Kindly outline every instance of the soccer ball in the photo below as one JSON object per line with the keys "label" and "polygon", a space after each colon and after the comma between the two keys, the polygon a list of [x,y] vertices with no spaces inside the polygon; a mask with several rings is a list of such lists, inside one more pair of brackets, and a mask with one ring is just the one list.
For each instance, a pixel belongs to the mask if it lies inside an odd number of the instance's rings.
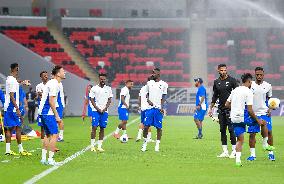
{"label": "soccer ball", "polygon": [[120,139],[121,143],[127,143],[128,142],[128,138],[127,134],[125,134],[121,136]]}
{"label": "soccer ball", "polygon": [[280,100],[277,98],[270,98],[268,102],[268,104],[269,108],[274,109],[276,109],[280,107]]}

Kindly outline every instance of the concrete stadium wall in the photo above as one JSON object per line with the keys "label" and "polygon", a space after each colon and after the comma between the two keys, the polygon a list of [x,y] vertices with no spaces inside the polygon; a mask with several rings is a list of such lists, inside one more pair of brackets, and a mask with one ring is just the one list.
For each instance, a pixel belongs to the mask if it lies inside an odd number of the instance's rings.
{"label": "concrete stadium wall", "polygon": [[46,17],[40,17],[22,16],[0,16],[0,25],[3,26],[40,26],[45,27],[47,25],[47,21]]}

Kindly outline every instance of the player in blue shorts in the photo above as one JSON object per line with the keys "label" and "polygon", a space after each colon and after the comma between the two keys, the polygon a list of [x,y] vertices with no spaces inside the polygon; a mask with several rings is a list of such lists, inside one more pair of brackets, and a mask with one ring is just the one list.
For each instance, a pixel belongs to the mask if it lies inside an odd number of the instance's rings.
{"label": "player in blue shorts", "polygon": [[21,140],[21,127],[23,120],[19,107],[20,92],[19,87],[19,83],[17,80],[19,72],[19,67],[17,63],[13,63],[10,67],[11,71],[11,75],[7,77],[6,84],[6,91],[4,107],[4,123],[6,142],[6,151],[5,155],[18,155],[10,149],[11,139],[11,133],[12,131],[16,131],[16,137],[18,145],[20,155],[26,156],[30,156],[31,154],[23,149],[22,143]]}
{"label": "player in blue shorts", "polygon": [[123,130],[123,135],[126,134],[127,134],[126,129],[126,125],[129,118],[129,111],[130,91],[133,86],[133,81],[131,80],[127,80],[125,84],[125,87],[122,88],[120,94],[120,99],[118,107],[118,112],[119,120],[121,120],[121,122],[118,126],[116,130],[113,135],[116,139],[118,139],[120,138],[119,131],[122,130]]}
{"label": "player in blue shorts", "polygon": [[[89,96],[90,96],[91,106],[93,112],[92,113],[92,122],[91,143],[91,151],[96,152],[96,151],[103,152],[105,151],[102,147],[103,140],[104,136],[104,129],[106,128],[108,121],[108,109],[111,103],[111,100],[113,96],[111,87],[110,87],[105,84],[106,82],[106,74],[99,74],[99,84],[91,88]],[[96,133],[97,127],[100,127],[99,137],[97,151],[95,147],[95,143]]]}
{"label": "player in blue shorts", "polygon": [[152,72],[152,74],[153,80],[148,81],[147,84],[147,88],[146,88],[148,96],[147,100],[150,107],[150,109],[146,111],[144,123],[144,128],[143,133],[144,141],[142,146],[141,151],[144,152],[147,150],[147,146],[148,140],[147,138],[148,130],[150,126],[154,126],[157,130],[157,138],[155,147],[155,151],[159,153],[159,147],[162,135],[162,124],[164,111],[163,106],[164,108],[165,97],[167,94],[168,84],[160,79],[160,70],[159,68],[155,68]]}
{"label": "player in blue shorts", "polygon": [[[238,167],[242,166],[241,161],[241,157],[242,147],[244,140],[244,134],[246,131],[246,125],[253,125],[256,123],[260,125],[265,125],[265,122],[257,118],[252,108],[253,104],[253,94],[251,90],[250,89],[252,81],[252,75],[249,73],[247,73],[242,75],[241,79],[243,84],[232,91],[225,105],[226,107],[231,109],[230,115],[231,119],[234,129],[235,134],[237,138],[236,151],[236,166],[239,166]],[[251,118],[255,121],[247,121],[247,119],[251,119]]]}
{"label": "player in blue shorts", "polygon": [[[41,163],[44,164],[53,165],[57,165],[53,157],[56,150],[56,144],[58,136],[58,124],[62,121],[56,109],[56,106],[57,96],[59,93],[60,88],[59,85],[62,80],[65,79],[65,73],[64,69],[60,66],[55,66],[52,71],[53,79],[49,80],[46,84],[43,91],[42,96],[40,103],[39,110],[39,115],[41,115],[42,126],[43,126],[45,133],[46,139],[44,139],[43,147],[42,152],[42,156]],[[46,162],[47,151],[49,151],[49,156],[47,161]]]}
{"label": "player in blue shorts", "polygon": [[206,89],[203,84],[203,80],[200,78],[196,78],[198,79],[194,79],[195,83],[195,85],[198,89],[197,93],[196,94],[196,110],[194,116],[194,120],[196,124],[198,130],[198,134],[196,137],[196,139],[202,139],[203,136],[202,131],[202,123],[206,114],[208,106]]}

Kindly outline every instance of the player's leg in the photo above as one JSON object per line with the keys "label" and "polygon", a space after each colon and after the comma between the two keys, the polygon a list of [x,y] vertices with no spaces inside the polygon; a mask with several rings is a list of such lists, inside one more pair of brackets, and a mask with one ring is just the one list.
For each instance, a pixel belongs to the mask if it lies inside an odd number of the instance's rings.
{"label": "player's leg", "polygon": [[120,121],[121,119],[121,123],[118,126],[116,130],[113,135],[115,138],[119,139],[120,135],[119,134],[120,130],[123,130],[123,134],[124,134],[128,133],[126,131],[126,126],[129,116],[128,110],[124,108],[118,108],[119,118]]}
{"label": "player's leg", "polygon": [[228,128],[228,129],[230,136],[230,140],[232,147],[232,151],[229,157],[230,158],[235,158],[236,154],[236,136],[234,131],[234,127],[233,127],[230,117],[230,115],[227,111],[226,116],[226,121]]}
{"label": "player's leg", "polygon": [[147,136],[148,142],[154,142],[156,141],[152,140],[151,136],[152,138],[152,131],[151,127],[149,127]]}
{"label": "player's leg", "polygon": [[262,132],[263,142],[263,148],[269,151],[268,156],[269,160],[274,161],[275,161],[275,158],[273,150],[276,148],[273,145],[273,141],[272,126],[272,122],[271,117],[270,117],[266,115],[267,116],[261,116],[262,119],[266,121],[266,125],[268,133],[268,137],[265,137],[265,130],[262,129],[261,134]]}
{"label": "player's leg", "polygon": [[23,147],[21,139],[21,128],[20,126],[16,126],[15,128],[16,132],[16,137],[18,145],[20,155],[25,156],[31,156],[32,154],[24,150]]}
{"label": "player's leg", "polygon": [[247,158],[248,161],[254,161],[256,158],[255,146],[256,142],[256,133],[250,133],[249,135],[249,139],[250,153],[251,153],[250,157]]}
{"label": "player's leg", "polygon": [[143,132],[143,136],[144,140],[143,143],[141,150],[143,152],[145,152],[147,149],[148,138],[147,137],[149,129],[150,126],[153,125],[154,117],[154,109],[149,109],[151,110],[147,110],[145,114],[144,127]]}
{"label": "player's leg", "polygon": [[9,127],[5,127],[5,132],[6,146],[6,150],[5,155],[10,155],[15,152],[11,151],[10,145],[11,147],[11,133],[12,129]]}
{"label": "player's leg", "polygon": [[219,120],[220,130],[221,140],[223,152],[218,156],[220,158],[229,157],[229,155],[227,143],[227,136],[226,132],[227,130],[227,126],[226,119],[222,113],[221,112],[218,116]]}
{"label": "player's leg", "polygon": [[162,136],[162,129],[163,115],[159,109],[155,109],[154,120],[154,126],[156,127],[157,131],[157,138],[155,147],[155,151],[158,152],[159,152],[161,138]]}
{"label": "player's leg", "polygon": [[99,124],[100,128],[99,137],[98,146],[98,150],[99,152],[103,152],[105,151],[102,147],[104,136],[104,131],[107,125],[108,121],[108,114],[106,111],[105,113],[100,115],[100,119]]}
{"label": "player's leg", "polygon": [[60,142],[64,141],[63,132],[64,134],[64,129],[63,114],[63,108],[59,108],[58,106],[57,111],[61,120],[58,124],[59,128],[59,133],[58,140],[56,141]]}
{"label": "player's leg", "polygon": [[140,122],[138,128],[139,128],[136,140],[136,142],[140,141],[142,137],[144,126],[142,122],[141,120],[141,124]]}
{"label": "player's leg", "polygon": [[242,148],[244,141],[244,134],[246,131],[246,125],[242,123],[237,123],[233,125],[234,133],[235,134],[237,138],[236,149],[236,166],[242,166],[241,161],[241,156]]}
{"label": "player's leg", "polygon": [[97,128],[99,125],[99,113],[95,111],[92,114],[92,123],[91,138],[91,151],[96,152],[95,145],[96,134]]}

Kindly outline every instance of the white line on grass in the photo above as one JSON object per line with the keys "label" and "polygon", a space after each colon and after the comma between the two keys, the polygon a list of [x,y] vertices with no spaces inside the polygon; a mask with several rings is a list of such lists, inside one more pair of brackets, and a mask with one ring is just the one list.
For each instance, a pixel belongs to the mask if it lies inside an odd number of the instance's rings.
{"label": "white line on grass", "polygon": [[[23,183],[26,184],[33,184],[35,183],[44,177],[56,170],[60,167],[66,164],[74,159],[79,156],[83,154],[91,148],[90,144],[89,146],[88,146],[81,150],[68,157],[59,165],[53,166],[40,173],[41,174],[36,175],[32,178],[25,182]],[[127,126],[129,126],[137,122],[140,118],[138,117],[127,124]],[[104,141],[105,140],[112,136],[113,132],[104,137]],[[97,142],[96,143],[97,145]]]}

